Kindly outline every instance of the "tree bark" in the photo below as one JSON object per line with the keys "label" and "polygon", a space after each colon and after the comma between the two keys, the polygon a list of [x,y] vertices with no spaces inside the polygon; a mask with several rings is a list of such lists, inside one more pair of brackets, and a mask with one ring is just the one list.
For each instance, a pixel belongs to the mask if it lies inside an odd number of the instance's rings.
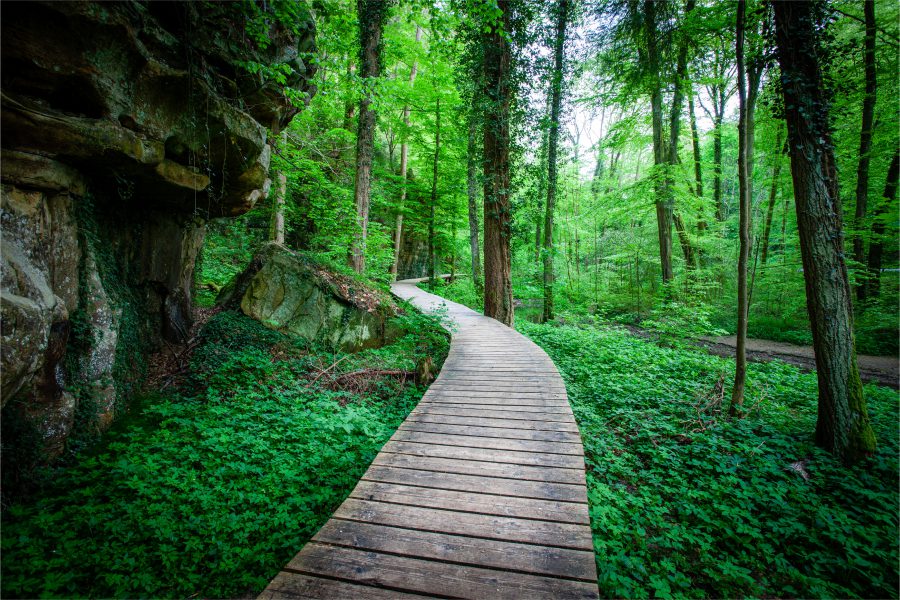
{"label": "tree bark", "polygon": [[484,267],[485,279],[484,314],[509,326],[513,326],[514,314],[511,280],[511,257],[510,253],[511,221],[509,161],[510,133],[509,124],[512,92],[511,87],[512,54],[508,39],[500,31],[510,32],[511,18],[509,0],[498,0],[497,5],[500,11],[499,26],[495,25],[482,34],[485,111],[483,136],[484,210]]}
{"label": "tree bark", "polygon": [[354,191],[357,216],[357,227],[351,251],[351,266],[358,273],[363,273],[365,266],[366,241],[369,216],[372,162],[376,119],[376,113],[371,107],[373,94],[372,87],[381,70],[381,42],[383,25],[388,3],[384,0],[357,0],[359,24],[361,72],[365,88],[360,102],[356,154],[356,167]]}
{"label": "tree bark", "polygon": [[880,276],[885,238],[885,218],[896,198],[898,185],[898,175],[900,175],[900,152],[895,152],[889,168],[883,195],[884,200],[874,215],[868,258],[868,278],[866,284],[868,288],[868,296],[877,297],[880,292]]}
{"label": "tree bark", "polygon": [[842,213],[838,191],[835,162],[829,127],[828,107],[825,97],[816,41],[817,23],[812,2],[773,1],[776,25],[777,52],[782,74],[782,83],[791,156],[791,167],[809,316],[812,328],[819,392],[816,443],[848,464],[874,452],[875,438],[870,426],[856,359],[854,343],[851,294],[843,248]]}
{"label": "tree bark", "polygon": [[743,405],[746,376],[746,346],[748,311],[748,267],[750,247],[750,177],[748,128],[750,116],[750,108],[748,100],[744,51],[746,8],[745,0],[737,0],[736,37],[737,88],[739,99],[739,121],[738,125],[739,139],[738,168],[739,198],[739,240],[737,317],[736,348],[736,370],[728,416],[735,417],[741,413]]}
{"label": "tree bark", "polygon": [[437,201],[438,171],[440,151],[440,130],[441,124],[440,99],[438,96],[436,103],[435,148],[433,166],[433,172],[430,205],[430,214],[428,234],[429,272],[430,284],[433,289],[437,269],[436,264],[436,259],[434,243],[436,208]]}
{"label": "tree bark", "polygon": [[[699,134],[696,119],[694,102],[693,89],[691,89],[688,100],[690,125],[691,131],[695,181],[695,193],[702,206],[703,193],[702,166]],[[705,212],[701,206],[698,212],[697,230],[699,234],[707,230],[707,224],[705,216]]]}
{"label": "tree bark", "polygon": [[655,200],[662,280],[665,284],[674,278],[672,263],[672,238],[671,231],[672,213],[668,198],[666,166],[667,156],[663,132],[662,99],[658,45],[658,32],[656,20],[656,0],[644,0],[643,6],[644,18],[644,30],[651,82],[651,104],[654,158],[654,164],[657,170],[654,174]]}
{"label": "tree bark", "polygon": [[764,267],[767,262],[772,221],[778,188],[778,181],[780,176],[782,163],[781,154],[786,153],[788,149],[786,139],[782,147],[781,136],[781,130],[779,129],[776,140],[776,145],[779,149],[775,156],[772,171],[772,179],[770,189],[762,242],[761,240],[761,263]]}
{"label": "tree bark", "polygon": [[479,236],[478,194],[477,169],[476,127],[474,116],[470,113],[468,128],[467,170],[468,219],[469,225],[470,249],[472,268],[473,285],[476,293],[479,297],[483,297],[483,290]]}
{"label": "tree bark", "polygon": [[[862,124],[860,138],[859,157],[857,170],[856,199],[853,243],[854,257],[857,263],[866,264],[865,242],[862,236],[867,209],[869,168],[874,124],[874,112],[876,101],[877,83],[875,57],[875,39],[876,29],[874,0],[864,0],[865,34],[864,68],[865,72],[865,92],[862,108]],[[867,287],[862,276],[856,284],[857,297],[860,302],[865,301]]]}
{"label": "tree bark", "polygon": [[559,120],[561,108],[565,37],[568,12],[568,0],[559,0],[557,7],[556,35],[554,46],[554,67],[551,88],[551,100],[550,119],[548,135],[546,212],[544,228],[543,285],[543,308],[542,321],[547,322],[553,318],[554,309],[553,286],[553,222],[558,182],[557,160],[558,156]]}
{"label": "tree bark", "polygon": [[286,191],[287,178],[284,172],[278,171],[275,178],[277,182],[273,202],[273,209],[270,239],[279,244],[284,244],[285,240],[285,213]]}
{"label": "tree bark", "polygon": [[[392,279],[396,279],[399,261],[399,255],[402,242],[403,223],[406,197],[407,193],[408,149],[407,132],[404,133],[401,145],[400,170],[401,180],[401,193],[399,209],[396,216],[394,238],[394,256],[390,271]],[[418,61],[414,60],[411,68],[409,80],[410,87],[413,88],[417,73]],[[410,123],[410,107],[407,103],[403,109],[403,119],[404,125],[408,130]],[[422,32],[421,28],[417,26],[415,36],[416,42],[420,43]]]}

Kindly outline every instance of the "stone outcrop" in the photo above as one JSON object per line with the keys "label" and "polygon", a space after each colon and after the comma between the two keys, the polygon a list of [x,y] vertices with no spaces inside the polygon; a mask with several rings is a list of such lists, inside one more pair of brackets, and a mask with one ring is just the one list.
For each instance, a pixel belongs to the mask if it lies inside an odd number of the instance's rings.
{"label": "stone outcrop", "polygon": [[[270,152],[266,128],[281,130],[300,109],[295,99],[313,95],[314,24],[302,4],[292,5],[297,13],[287,24],[264,12],[266,3],[126,2],[46,2],[5,3],[0,37],[2,157],[0,172],[0,222],[2,229],[0,316],[4,448],[16,441],[7,437],[7,422],[24,423],[42,439],[47,456],[59,454],[78,414],[100,429],[109,423],[141,375],[142,356],[166,343],[183,341],[191,321],[191,292],[195,259],[203,240],[205,219],[244,213],[267,193]],[[265,79],[274,67],[285,77],[286,86]]]}
{"label": "stone outcrop", "polygon": [[217,300],[218,305],[228,308],[238,309],[272,329],[291,333],[311,341],[323,342],[346,351],[356,351],[367,348],[379,347],[394,340],[401,332],[389,322],[399,311],[389,295],[344,275],[336,274],[304,254],[292,251],[281,245],[269,243],[256,254],[247,268],[222,289]]}

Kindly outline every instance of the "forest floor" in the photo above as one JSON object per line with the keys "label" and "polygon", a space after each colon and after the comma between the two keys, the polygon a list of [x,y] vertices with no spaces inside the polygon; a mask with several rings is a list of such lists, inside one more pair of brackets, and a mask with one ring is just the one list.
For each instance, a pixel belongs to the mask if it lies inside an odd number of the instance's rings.
{"label": "forest floor", "polygon": [[[815,355],[812,347],[759,339],[747,339],[747,359],[754,362],[767,362],[776,359],[795,365],[806,371],[815,371]],[[900,389],[900,361],[897,357],[858,355],[857,359],[862,381]],[[697,342],[712,354],[724,357],[734,357],[736,347],[736,335],[717,337],[703,337]]]}
{"label": "forest floor", "polygon": [[[761,339],[748,338],[747,343],[747,359],[751,362],[766,363],[776,359],[798,367],[805,372],[815,372],[815,355],[812,347]],[[865,383],[873,383],[890,387],[894,389],[900,389],[900,358],[889,356],[872,356],[859,354],[857,357],[861,380]],[[703,336],[693,342],[711,354],[722,357],[731,358],[735,356],[736,346],[736,336]],[[631,334],[644,339],[653,339],[657,337],[655,333],[646,329],[632,325],[623,325]]]}

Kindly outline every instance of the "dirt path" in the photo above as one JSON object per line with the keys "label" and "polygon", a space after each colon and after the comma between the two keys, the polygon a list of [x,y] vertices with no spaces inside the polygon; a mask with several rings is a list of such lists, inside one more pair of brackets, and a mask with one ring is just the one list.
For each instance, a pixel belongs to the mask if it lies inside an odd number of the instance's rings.
{"label": "dirt path", "polygon": [[[747,359],[754,362],[768,362],[774,359],[779,359],[809,371],[815,370],[814,353],[812,347],[758,339],[747,339]],[[900,388],[900,359],[893,357],[858,355],[858,363],[861,377],[863,381],[891,387],[895,389]],[[699,343],[711,353],[722,357],[731,357],[735,356],[736,336],[700,338]]]}

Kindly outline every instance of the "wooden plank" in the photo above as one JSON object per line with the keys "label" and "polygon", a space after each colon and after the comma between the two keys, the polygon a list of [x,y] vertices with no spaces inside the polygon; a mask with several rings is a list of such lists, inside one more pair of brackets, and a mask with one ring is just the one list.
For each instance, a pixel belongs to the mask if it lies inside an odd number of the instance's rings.
{"label": "wooden plank", "polygon": [[398,430],[390,440],[397,441],[408,441],[453,446],[462,446],[474,448],[483,448],[552,454],[565,454],[579,456],[583,456],[583,451],[580,444],[576,444],[495,438],[442,434],[435,434],[403,430]]}
{"label": "wooden plank", "polygon": [[553,500],[561,502],[587,503],[586,487],[579,485],[525,481],[519,480],[456,474],[438,473],[408,469],[395,468],[372,465],[362,477],[366,480],[451,490],[475,492],[489,490],[495,494],[500,495]]}
{"label": "wooden plank", "polygon": [[434,489],[361,480],[351,494],[351,497],[390,503],[446,509],[453,511],[535,519],[589,525],[588,511],[586,505],[535,499],[495,495],[483,492],[476,493]]}
{"label": "wooden plank", "polygon": [[580,438],[576,432],[566,431],[547,431],[512,428],[506,429],[495,427],[489,427],[466,425],[454,425],[438,423],[433,423],[407,420],[400,428],[424,432],[475,435],[482,437],[492,437],[544,441],[562,442],[566,441],[580,443]]}
{"label": "wooden plank", "polygon": [[[590,548],[586,551],[563,548],[554,548],[513,542],[453,535],[437,532],[398,528],[371,523],[334,519],[325,524],[313,539],[317,542],[405,556],[435,560],[443,562],[515,571],[537,575],[564,577],[589,581],[592,576],[596,579],[594,558]],[[420,510],[413,507],[396,507],[408,510]]]}
{"label": "wooden plank", "polygon": [[363,598],[367,600],[418,599],[429,597],[348,582],[282,571],[271,582],[257,600],[271,600],[286,598],[333,600],[337,598]]}
{"label": "wooden plank", "polygon": [[339,507],[334,516],[341,519],[373,523],[381,525],[479,538],[519,542],[533,545],[591,551],[593,547],[589,525],[554,523],[538,520],[457,512],[451,510],[409,506],[350,498]]}
{"label": "wooden plank", "polygon": [[453,408],[484,410],[494,410],[499,407],[508,410],[518,412],[540,414],[564,414],[568,415],[572,414],[568,404],[554,404],[539,406],[528,404],[517,404],[515,400],[511,400],[506,403],[479,403],[457,402],[458,399],[442,398],[428,400],[423,404]]}
{"label": "wooden plank", "polygon": [[564,468],[584,469],[583,456],[574,454],[554,454],[554,455],[499,449],[474,448],[466,446],[455,446],[443,444],[427,444],[412,442],[395,441],[391,440],[385,445],[383,451],[388,452],[418,456],[426,456],[486,461],[536,466],[541,465]]}
{"label": "wooden plank", "polygon": [[548,431],[573,432],[578,434],[578,429],[574,419],[566,422],[511,420],[503,417],[491,418],[454,415],[430,414],[420,412],[411,415],[407,418],[407,422],[416,422],[439,423],[465,426],[470,425],[483,427],[502,428],[521,430]]}
{"label": "wooden plank", "polygon": [[518,600],[547,598],[564,599],[593,599],[598,597],[596,584],[512,572],[508,571],[465,566],[311,543],[287,567],[307,573],[325,575],[358,581],[402,591],[445,596]]}
{"label": "wooden plank", "polygon": [[492,410],[486,410],[466,408],[464,409],[445,407],[425,403],[418,406],[411,414],[421,415],[430,414],[437,414],[453,416],[489,418],[512,420],[558,422],[574,424],[574,419],[571,415],[559,414],[548,414],[520,412],[500,409]]}
{"label": "wooden plank", "polygon": [[558,467],[522,465],[506,462],[501,463],[468,459],[388,453],[380,453],[372,463],[384,466],[426,470],[438,472],[454,473],[518,479],[522,480],[567,483],[577,485],[585,482],[583,469]]}

